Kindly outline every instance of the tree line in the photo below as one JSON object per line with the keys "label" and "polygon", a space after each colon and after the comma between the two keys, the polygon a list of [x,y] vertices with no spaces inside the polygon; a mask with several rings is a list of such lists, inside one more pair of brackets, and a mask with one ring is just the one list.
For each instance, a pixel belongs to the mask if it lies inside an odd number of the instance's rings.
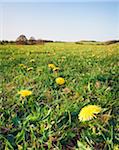
{"label": "tree line", "polygon": [[31,45],[38,44],[42,44],[50,42],[54,42],[51,40],[46,40],[40,39],[36,40],[34,37],[30,37],[28,40],[25,35],[20,35],[15,41],[11,41],[5,40],[0,41],[0,44],[4,45],[5,44],[11,44],[24,45]]}

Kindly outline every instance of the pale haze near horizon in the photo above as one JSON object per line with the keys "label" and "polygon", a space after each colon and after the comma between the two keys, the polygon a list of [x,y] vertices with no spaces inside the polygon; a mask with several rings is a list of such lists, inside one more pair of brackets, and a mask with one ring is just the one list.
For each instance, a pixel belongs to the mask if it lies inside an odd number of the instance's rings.
{"label": "pale haze near horizon", "polygon": [[116,1],[112,2],[114,1],[110,2],[80,2],[62,3],[57,3],[53,2],[49,3],[43,3],[39,2],[29,3],[21,2],[23,3],[7,3],[9,2],[4,3],[0,3],[0,40],[16,40],[17,37],[22,34],[26,35],[27,39],[33,36],[37,39],[44,39],[60,41],[68,41],[91,40],[104,41],[106,40],[119,39],[119,2]]}

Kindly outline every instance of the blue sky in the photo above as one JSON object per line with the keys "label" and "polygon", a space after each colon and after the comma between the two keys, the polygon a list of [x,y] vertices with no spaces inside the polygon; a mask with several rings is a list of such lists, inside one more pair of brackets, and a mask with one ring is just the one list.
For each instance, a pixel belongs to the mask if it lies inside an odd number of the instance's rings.
{"label": "blue sky", "polygon": [[83,1],[77,2],[52,2],[37,2],[39,1],[31,2],[10,2],[6,1],[0,3],[0,40],[15,40],[20,34],[24,34],[28,37],[33,36],[37,39],[42,38],[40,39],[61,40],[68,41],[91,40],[96,40],[101,41],[115,39],[119,39],[119,1],[111,1],[99,2],[89,1],[81,2]]}

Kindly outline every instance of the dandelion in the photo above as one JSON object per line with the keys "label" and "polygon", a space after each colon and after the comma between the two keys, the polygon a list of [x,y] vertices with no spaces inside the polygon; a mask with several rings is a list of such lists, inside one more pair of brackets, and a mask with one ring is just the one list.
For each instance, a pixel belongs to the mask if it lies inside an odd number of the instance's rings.
{"label": "dandelion", "polygon": [[33,93],[29,90],[22,90],[17,93],[19,94],[23,97],[25,97],[31,95]]}
{"label": "dandelion", "polygon": [[79,120],[82,121],[88,121],[94,118],[95,117],[97,117],[94,115],[100,113],[101,109],[101,107],[94,105],[89,105],[84,107],[83,107],[80,112],[78,118],[79,116]]}
{"label": "dandelion", "polygon": [[56,78],[56,83],[59,85],[63,85],[65,82],[64,78],[60,77]]}
{"label": "dandelion", "polygon": [[48,67],[52,69],[56,68],[57,67],[53,64],[48,64]]}

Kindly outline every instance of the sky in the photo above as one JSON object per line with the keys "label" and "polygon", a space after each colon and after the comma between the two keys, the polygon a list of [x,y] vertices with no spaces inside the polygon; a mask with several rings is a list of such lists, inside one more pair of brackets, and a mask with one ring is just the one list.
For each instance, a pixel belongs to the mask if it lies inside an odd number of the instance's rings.
{"label": "sky", "polygon": [[58,0],[54,1],[50,1],[46,0],[44,1],[21,0],[15,1],[5,0],[0,2],[0,40],[15,40],[19,35],[24,34],[29,39],[32,35],[37,39],[45,39],[57,41],[70,41],[91,40],[104,41],[108,40],[119,39],[119,1],[97,1],[99,0],[91,1],[75,1],[67,0],[63,1],[63,0],[59,2]]}

